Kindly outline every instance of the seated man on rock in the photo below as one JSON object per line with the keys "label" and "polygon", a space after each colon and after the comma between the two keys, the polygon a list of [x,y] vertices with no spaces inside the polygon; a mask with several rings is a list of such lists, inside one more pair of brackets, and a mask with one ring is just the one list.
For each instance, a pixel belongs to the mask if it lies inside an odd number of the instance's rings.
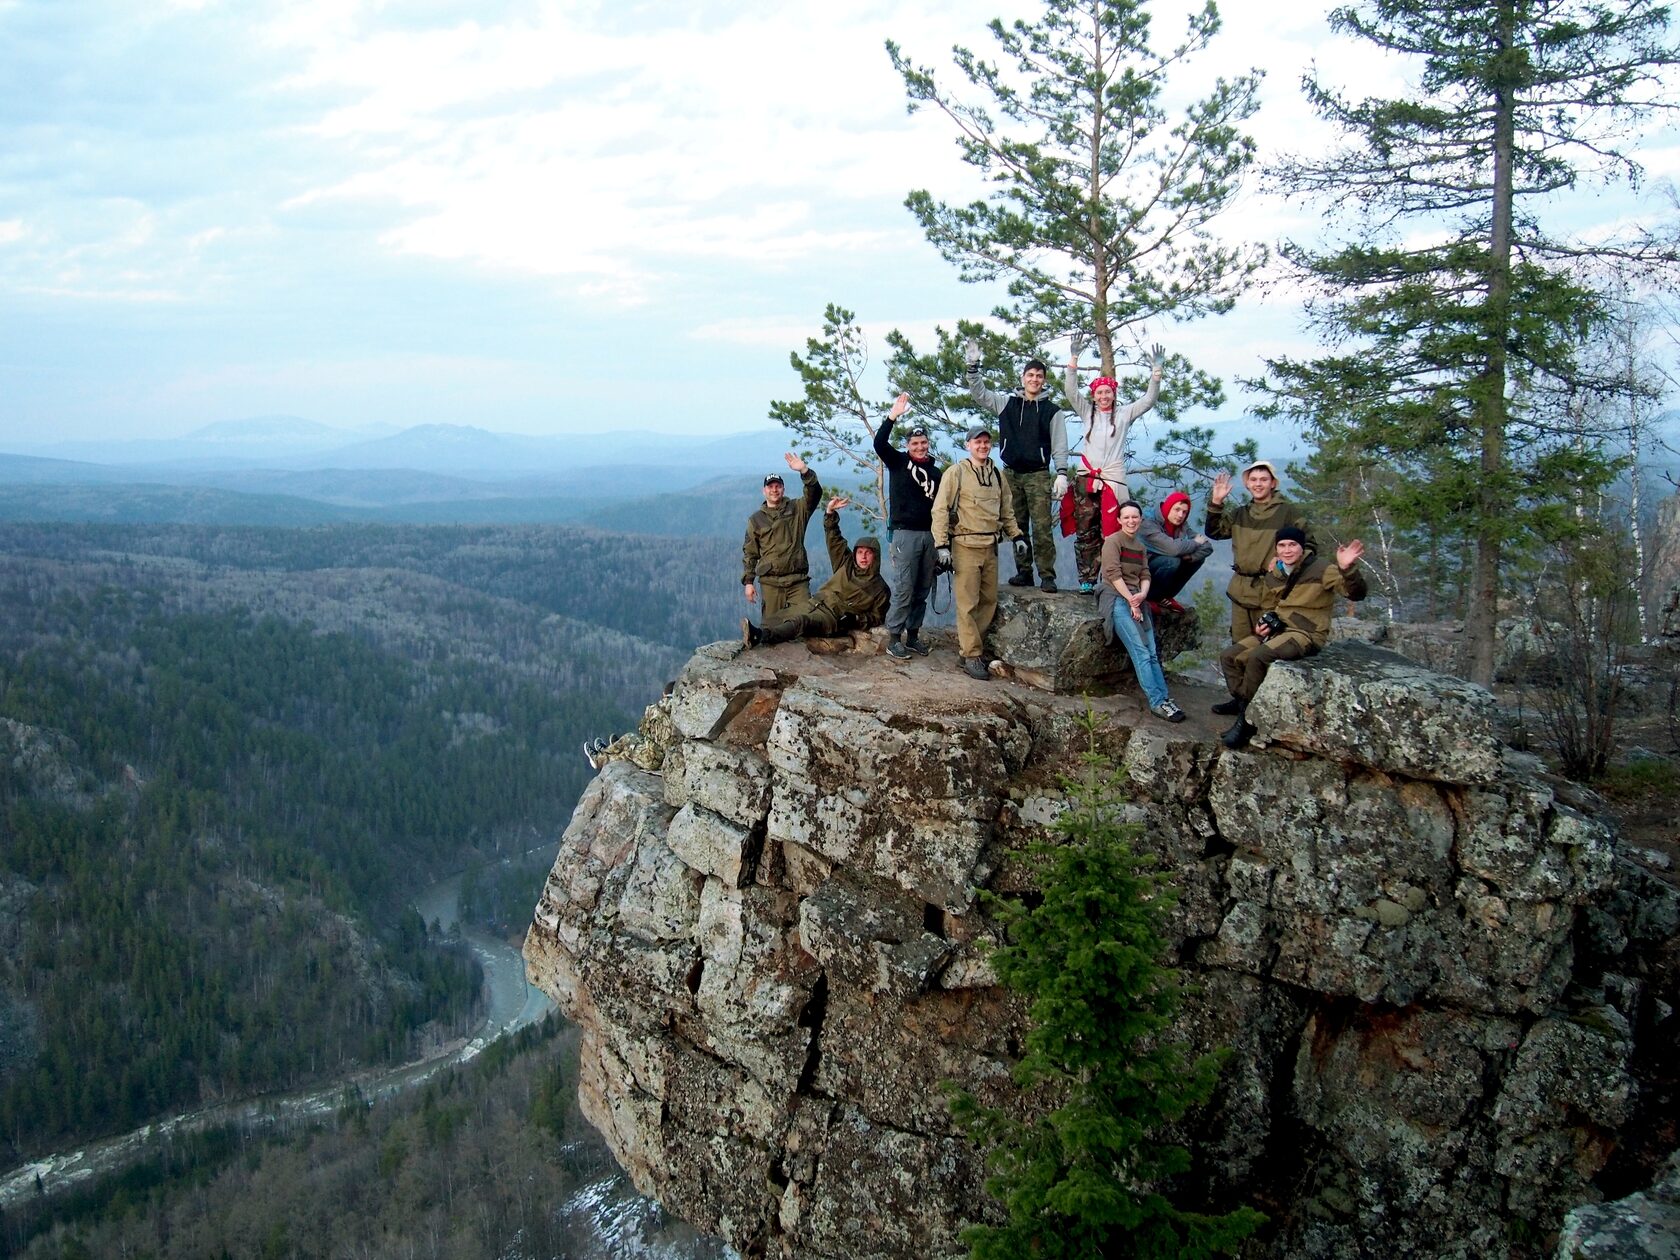
{"label": "seated man on rock", "polygon": [[1289,525],[1276,530],[1274,560],[1261,577],[1262,611],[1253,633],[1222,651],[1220,662],[1232,699],[1212,707],[1213,713],[1236,716],[1236,721],[1221,737],[1228,748],[1246,747],[1257,729],[1246,720],[1246,710],[1273,661],[1300,659],[1318,653],[1328,641],[1336,595],[1355,601],[1364,599],[1369,589],[1358,565],[1364,551],[1358,539],[1337,548],[1334,563],[1308,546],[1306,532],[1297,525]]}
{"label": "seated man on rock", "polygon": [[801,637],[828,637],[856,628],[867,628],[882,624],[890,605],[891,591],[880,575],[880,543],[873,537],[860,538],[855,547],[849,547],[840,529],[838,512],[850,503],[844,496],[830,499],[824,518],[824,528],[833,574],[814,597],[799,600],[773,616],[766,616],[761,627],[742,619],[742,637],[745,647],[779,643]]}
{"label": "seated man on rock", "polygon": [[1148,554],[1147,558],[1151,581],[1150,607],[1183,615],[1187,610],[1175,599],[1213,551],[1212,541],[1205,535],[1188,532],[1186,525],[1191,509],[1191,498],[1181,491],[1173,491],[1159,507],[1159,520],[1154,513],[1145,513],[1141,530]]}

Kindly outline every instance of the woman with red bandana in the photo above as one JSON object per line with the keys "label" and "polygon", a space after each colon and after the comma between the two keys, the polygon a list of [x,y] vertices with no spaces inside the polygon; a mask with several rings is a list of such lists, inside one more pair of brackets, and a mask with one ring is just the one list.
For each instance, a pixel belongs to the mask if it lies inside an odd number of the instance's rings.
{"label": "woman with red bandana", "polygon": [[1129,498],[1125,463],[1125,444],[1130,424],[1156,404],[1162,374],[1163,349],[1159,344],[1152,348],[1152,371],[1146,396],[1124,408],[1116,407],[1117,381],[1105,376],[1092,381],[1087,398],[1078,387],[1078,361],[1084,339],[1075,337],[1065,377],[1065,395],[1083,422],[1082,443],[1069,495],[1062,501],[1063,534],[1075,534],[1075,554],[1081,591],[1088,594],[1098,588],[1103,540],[1118,528],[1118,506]]}
{"label": "woman with red bandana", "polygon": [[1206,535],[1189,533],[1185,527],[1191,511],[1191,498],[1182,491],[1173,491],[1159,507],[1159,521],[1153,513],[1146,513],[1140,530],[1148,549],[1148,565],[1151,575],[1151,603],[1168,612],[1181,613],[1186,611],[1175,598],[1211,554],[1212,542]]}

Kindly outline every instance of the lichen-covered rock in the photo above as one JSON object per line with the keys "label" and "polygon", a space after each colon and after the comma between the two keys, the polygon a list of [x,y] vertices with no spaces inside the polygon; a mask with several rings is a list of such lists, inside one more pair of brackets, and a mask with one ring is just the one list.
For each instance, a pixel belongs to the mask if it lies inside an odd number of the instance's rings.
{"label": "lichen-covered rock", "polygon": [[[1040,689],[1069,694],[1106,694],[1124,685],[1135,685],[1133,668],[1122,644],[1105,642],[1093,595],[1071,592],[1045,593],[1037,589],[1000,587],[997,613],[986,640],[989,652],[1009,665],[1013,677]],[[1200,645],[1200,632],[1194,615],[1163,613],[1156,619],[1157,648],[1163,662]]]}
{"label": "lichen-covered rock", "polygon": [[1335,643],[1314,658],[1273,664],[1250,706],[1247,718],[1258,728],[1261,740],[1399,775],[1462,784],[1495,783],[1504,771],[1502,748],[1496,733],[1496,706],[1487,690],[1413,664],[1390,652],[1357,643]]}
{"label": "lichen-covered rock", "polygon": [[1680,1153],[1671,1155],[1652,1187],[1614,1202],[1587,1205],[1571,1211],[1566,1218],[1556,1252],[1556,1260],[1680,1260]]}
{"label": "lichen-covered rock", "polygon": [[983,861],[1006,782],[1021,768],[1032,741],[1027,727],[1010,713],[1008,697],[999,693],[987,703],[962,694],[940,704],[930,695],[859,684],[848,678],[803,678],[785,691],[765,748],[774,772],[767,833],[775,841],[795,843],[855,871],[893,881],[930,903],[960,911],[973,902],[975,885],[987,874]]}
{"label": "lichen-covered rock", "polygon": [[1295,1102],[1302,1120],[1326,1145],[1328,1155],[1298,1226],[1304,1234],[1338,1234],[1349,1255],[1391,1254],[1395,1235],[1408,1237],[1413,1255],[1447,1255],[1455,1242],[1495,1243],[1500,1193],[1489,1173],[1491,1155],[1475,1124],[1488,1081],[1521,1034],[1513,1020],[1486,1020],[1448,1010],[1357,1008],[1314,1014],[1303,1034],[1294,1073]]}
{"label": "lichen-covered rock", "polygon": [[1272,672],[1295,688],[1260,749],[1228,752],[1206,716],[1169,727],[1139,716],[1135,696],[1092,699],[959,675],[942,648],[924,662],[788,644],[749,653],[722,643],[701,650],[655,714],[659,774],[613,760],[584,792],[543,892],[526,946],[529,973],[581,1027],[580,1102],[641,1190],[748,1255],[809,1258],[961,1256],[960,1227],[999,1210],[984,1194],[982,1158],[952,1124],[944,1087],[952,1082],[991,1105],[1021,1106],[1012,1075],[1026,1036],[1026,1000],[999,987],[990,954],[998,933],[980,891],[1031,898],[1036,878],[1032,842],[1051,838],[1068,805],[1064,780],[1092,744],[1128,774],[1131,797],[1116,810],[1174,885],[1166,952],[1188,980],[1174,1035],[1193,1053],[1230,1049],[1212,1101],[1175,1126],[1193,1164],[1169,1189],[1189,1206],[1259,1201],[1275,1220],[1253,1257],[1526,1257],[1582,1201],[1639,1106],[1663,1104],[1636,1079],[1674,1015],[1661,961],[1680,927],[1680,892],[1619,849],[1591,794],[1544,777],[1536,763],[1475,742],[1431,760],[1420,737],[1479,711],[1451,683],[1406,691],[1412,668],[1351,644]]}

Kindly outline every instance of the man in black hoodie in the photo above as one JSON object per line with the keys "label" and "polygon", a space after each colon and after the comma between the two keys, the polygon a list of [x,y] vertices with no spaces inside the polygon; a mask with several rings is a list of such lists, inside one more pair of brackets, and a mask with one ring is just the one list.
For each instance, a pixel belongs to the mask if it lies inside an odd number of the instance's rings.
{"label": "man in black hoodie", "polygon": [[[972,397],[998,418],[999,456],[1005,470],[1014,516],[1029,540],[1044,591],[1055,592],[1056,533],[1052,524],[1051,501],[1066,491],[1068,466],[1066,424],[1062,409],[1045,394],[1046,366],[1040,359],[1029,359],[1023,370],[1020,389],[1005,396],[990,391],[980,382],[980,353],[978,343],[972,340],[966,343],[966,380]],[[1017,573],[1007,581],[1014,586],[1031,586],[1034,580],[1031,563],[1017,566]]]}
{"label": "man in black hoodie", "polygon": [[885,624],[890,636],[887,652],[896,660],[908,660],[912,653],[927,656],[929,649],[919,637],[936,571],[936,551],[931,530],[931,511],[941,472],[932,456],[928,430],[919,426],[910,429],[907,452],[899,452],[889,443],[893,426],[909,407],[909,395],[901,392],[888,415],[874,435],[874,449],[888,472],[889,530],[892,599]]}

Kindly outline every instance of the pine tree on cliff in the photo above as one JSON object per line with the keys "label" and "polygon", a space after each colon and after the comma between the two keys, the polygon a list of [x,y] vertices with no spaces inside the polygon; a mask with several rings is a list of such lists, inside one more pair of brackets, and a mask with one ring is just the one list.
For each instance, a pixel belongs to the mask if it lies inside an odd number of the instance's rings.
{"label": "pine tree on cliff", "polygon": [[1380,496],[1403,528],[1448,518],[1468,532],[1473,548],[1463,667],[1472,681],[1492,682],[1500,594],[1511,559],[1534,541],[1555,540],[1573,527],[1576,495],[1607,482],[1616,469],[1608,452],[1571,441],[1567,416],[1576,393],[1613,395],[1619,383],[1580,359],[1584,340],[1613,313],[1604,291],[1609,263],[1650,273],[1677,260],[1676,239],[1641,228],[1568,232],[1555,222],[1581,183],[1599,178],[1638,184],[1642,173],[1628,142],[1652,115],[1674,108],[1665,69],[1676,63],[1667,7],[1652,0],[1495,0],[1473,5],[1403,0],[1365,0],[1333,10],[1331,27],[1412,64],[1418,81],[1400,98],[1345,97],[1310,74],[1304,86],[1311,105],[1349,139],[1339,152],[1285,164],[1274,176],[1286,193],[1316,197],[1347,239],[1320,251],[1290,244],[1284,253],[1317,292],[1308,314],[1331,353],[1312,361],[1273,358],[1259,387],[1274,396],[1262,413],[1290,415],[1353,466],[1400,470],[1395,491]]}
{"label": "pine tree on cliff", "polygon": [[[1149,367],[1141,346],[1164,334],[1160,324],[1227,312],[1266,256],[1260,247],[1229,244],[1214,233],[1214,223],[1238,198],[1256,150],[1243,128],[1257,107],[1259,73],[1209,78],[1205,90],[1173,112],[1165,100],[1221,29],[1217,8],[1210,0],[1189,15],[1181,41],[1158,48],[1144,0],[1047,0],[1033,20],[989,23],[999,62],[962,47],[952,49],[959,85],[955,91],[890,40],[886,49],[905,84],[910,112],[933,109],[952,123],[960,157],[989,181],[992,195],[965,205],[945,204],[924,189],[910,192],[905,203],[929,239],[966,282],[1001,283],[1008,299],[991,312],[1007,335],[972,320],[934,329],[936,345],[923,354],[897,329],[886,336],[888,393],[872,400],[865,378],[869,346],[849,310],[830,304],[821,335],[790,356],[805,396],[771,405],[771,418],[791,429],[808,453],[855,468],[877,488],[881,483],[869,439],[895,393],[909,392],[913,411],[903,420],[945,436],[960,457],[962,433],[976,419],[963,376],[965,342],[979,341],[986,379],[1013,383],[1029,354],[1053,358],[1046,344],[1078,332],[1095,342],[1101,375],[1121,378],[1121,395],[1130,400],[1148,389]],[[1192,407],[1216,408],[1225,400],[1221,383],[1175,353],[1166,363],[1167,381],[1152,418],[1173,425]],[[1168,477],[1215,466],[1212,429],[1170,431],[1158,443],[1154,467]],[[1049,389],[1060,393],[1059,371]]]}
{"label": "pine tree on cliff", "polygon": [[[1180,1001],[1178,974],[1159,961],[1164,951],[1162,922],[1175,897],[1171,889],[1127,843],[1140,829],[1120,821],[1121,777],[1101,753],[1087,753],[1079,780],[1069,782],[1070,807],[1054,825],[1060,839],[1028,848],[1039,865],[1042,901],[1031,909],[999,897],[988,899],[1005,926],[1006,942],[991,955],[1001,982],[1031,999],[1029,1032],[1014,1077],[1029,1099],[1056,1101],[1055,1109],[1023,1119],[1013,1110],[981,1106],[969,1093],[952,1091],[951,1111],[972,1139],[987,1149],[987,1190],[1006,1206],[1007,1224],[971,1226],[963,1235],[977,1260],[1202,1256],[1231,1251],[1266,1219],[1249,1207],[1218,1215],[1182,1210],[1165,1197],[1163,1183],[1190,1166],[1188,1151],[1162,1137],[1160,1130],[1212,1095],[1220,1060],[1211,1054],[1188,1063],[1180,1049],[1162,1041]],[[1098,720],[1088,712],[1085,726],[1094,748]]]}

